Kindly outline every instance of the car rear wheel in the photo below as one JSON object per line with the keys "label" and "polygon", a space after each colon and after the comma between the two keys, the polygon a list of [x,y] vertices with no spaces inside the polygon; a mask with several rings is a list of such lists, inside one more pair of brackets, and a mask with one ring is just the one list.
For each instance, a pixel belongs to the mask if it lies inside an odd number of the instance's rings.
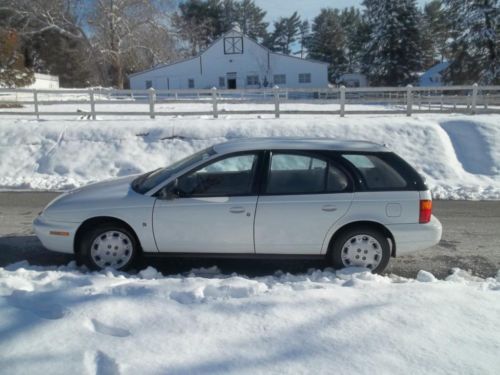
{"label": "car rear wheel", "polygon": [[90,230],[84,234],[80,244],[78,256],[80,263],[84,264],[91,269],[96,270],[111,268],[118,270],[126,270],[132,265],[137,257],[139,247],[134,235],[127,229],[122,226],[113,224],[106,224]]}
{"label": "car rear wheel", "polygon": [[384,271],[390,259],[390,247],[388,239],[378,231],[369,227],[361,227],[348,230],[335,239],[332,248],[331,255],[334,267],[337,269],[348,267],[361,267],[369,269],[374,273],[380,273]]}

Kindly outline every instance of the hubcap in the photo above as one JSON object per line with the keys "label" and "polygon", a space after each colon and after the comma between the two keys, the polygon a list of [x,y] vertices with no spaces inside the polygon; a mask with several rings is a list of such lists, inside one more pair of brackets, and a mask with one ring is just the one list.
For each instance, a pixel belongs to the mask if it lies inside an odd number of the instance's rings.
{"label": "hubcap", "polygon": [[372,236],[364,234],[360,234],[352,237],[347,240],[343,246],[342,249],[341,259],[344,266],[349,267],[364,267],[373,270],[379,265],[382,259],[382,248],[379,242]]}
{"label": "hubcap", "polygon": [[102,268],[110,267],[117,269],[121,268],[129,262],[133,253],[133,247],[130,238],[124,233],[117,231],[108,231],[101,234],[95,238],[91,246],[91,256],[96,265]]}

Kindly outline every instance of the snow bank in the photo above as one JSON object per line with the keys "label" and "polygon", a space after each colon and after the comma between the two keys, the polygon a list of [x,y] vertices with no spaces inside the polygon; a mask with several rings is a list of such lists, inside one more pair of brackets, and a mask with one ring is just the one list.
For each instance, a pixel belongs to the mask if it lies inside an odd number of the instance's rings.
{"label": "snow bank", "polygon": [[90,182],[151,170],[168,164],[195,151],[213,144],[240,137],[285,136],[330,137],[341,139],[361,139],[386,144],[417,168],[426,178],[436,198],[453,199],[500,199],[500,115],[465,116],[461,115],[422,115],[409,118],[404,116],[365,115],[342,118],[322,116],[284,116],[280,119],[239,117],[226,116],[216,120],[207,117],[185,118],[134,119],[86,121],[52,120],[39,122],[28,120],[2,118],[0,128],[0,189],[50,189],[63,190],[81,186]]}
{"label": "snow bank", "polygon": [[37,373],[60,374],[72,373],[125,374],[204,374],[209,373],[264,374],[331,373],[360,374],[456,373],[473,374],[494,374],[500,372],[500,272],[496,279],[479,279],[457,269],[445,280],[438,280],[428,273],[421,273],[417,280],[375,275],[362,270],[340,271],[314,271],[301,275],[277,274],[273,276],[254,278],[220,274],[217,269],[193,270],[190,274],[164,277],[151,267],[134,276],[111,272],[83,273],[72,265],[58,268],[29,267],[26,263],[0,268],[0,366],[2,373],[15,374]]}

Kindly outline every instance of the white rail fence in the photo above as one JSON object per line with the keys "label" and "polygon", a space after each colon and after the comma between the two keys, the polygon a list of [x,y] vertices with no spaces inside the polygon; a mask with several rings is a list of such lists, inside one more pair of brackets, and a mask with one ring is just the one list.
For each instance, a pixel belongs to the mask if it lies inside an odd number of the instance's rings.
{"label": "white rail fence", "polygon": [[[148,116],[153,119],[159,116],[177,116],[206,115],[218,118],[220,114],[255,115],[274,115],[277,119],[283,114],[316,114],[345,116],[351,114],[405,114],[409,116],[416,113],[500,113],[500,86],[479,86],[475,84],[468,86],[447,86],[430,88],[409,86],[405,87],[324,88],[320,89],[289,89],[276,87],[268,89],[238,90],[220,90],[216,89],[192,90],[122,90],[96,88],[80,89],[37,90],[33,89],[8,89],[0,88],[0,115],[33,116],[39,119],[43,116],[65,116],[78,114],[94,121],[99,116]],[[183,111],[173,107],[162,108],[162,104],[205,104],[201,111],[192,109],[197,106],[191,106]],[[221,104],[233,105],[252,104],[249,109],[234,109],[220,108]],[[84,105],[85,109],[73,109],[70,105]],[[110,111],[109,108],[117,105],[121,110]],[[298,106],[294,104],[306,104],[310,106]],[[50,109],[42,112],[41,107]],[[127,106],[133,110],[126,110]]]}

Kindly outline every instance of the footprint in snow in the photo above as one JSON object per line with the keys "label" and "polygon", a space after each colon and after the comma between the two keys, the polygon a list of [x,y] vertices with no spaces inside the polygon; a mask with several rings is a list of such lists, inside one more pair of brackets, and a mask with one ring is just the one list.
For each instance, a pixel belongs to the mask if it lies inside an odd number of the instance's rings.
{"label": "footprint in snow", "polygon": [[126,329],[112,326],[106,324],[99,321],[95,319],[91,319],[90,322],[90,329],[95,332],[106,335],[116,337],[126,337],[131,335],[130,331]]}
{"label": "footprint in snow", "polygon": [[12,306],[22,310],[28,311],[41,318],[55,320],[63,318],[68,312],[65,308],[58,304],[48,302],[43,300],[45,299],[43,295],[33,295],[29,292],[25,291],[14,291],[10,296],[6,297],[8,303]]}
{"label": "footprint in snow", "polygon": [[103,375],[119,375],[120,373],[119,365],[116,360],[111,357],[105,353],[99,350],[94,353],[90,352],[85,353],[85,365],[88,374]]}

